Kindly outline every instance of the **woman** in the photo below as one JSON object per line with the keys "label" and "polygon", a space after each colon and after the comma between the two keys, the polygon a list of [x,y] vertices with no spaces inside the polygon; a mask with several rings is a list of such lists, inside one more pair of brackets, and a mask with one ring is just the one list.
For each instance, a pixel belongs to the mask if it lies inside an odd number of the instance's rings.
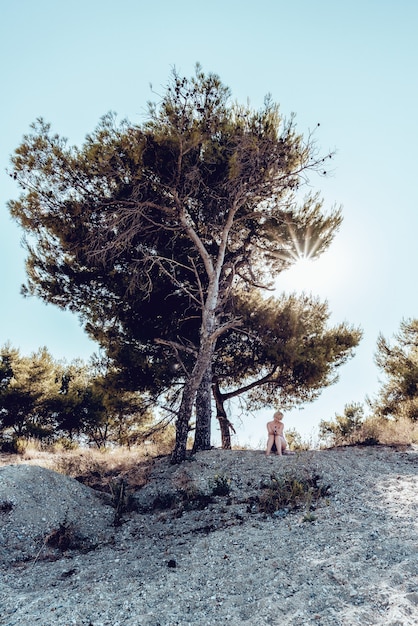
{"label": "woman", "polygon": [[267,423],[268,437],[266,453],[266,456],[270,456],[272,449],[274,443],[276,447],[276,454],[280,455],[285,454],[295,454],[287,449],[287,444],[286,440],[284,436],[284,425],[282,421],[284,416],[282,412],[278,410],[274,413],[273,420]]}

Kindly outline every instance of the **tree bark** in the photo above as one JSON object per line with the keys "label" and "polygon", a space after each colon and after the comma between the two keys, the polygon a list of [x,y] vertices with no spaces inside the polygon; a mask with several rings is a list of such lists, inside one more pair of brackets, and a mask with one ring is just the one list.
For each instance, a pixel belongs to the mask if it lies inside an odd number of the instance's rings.
{"label": "tree bark", "polygon": [[171,464],[177,464],[182,462],[186,459],[187,442],[190,420],[198,389],[208,368],[211,369],[214,347],[214,341],[209,341],[201,346],[192,374],[184,386],[181,403],[176,424],[176,440],[174,449],[171,458]]}
{"label": "tree bark", "polygon": [[193,392],[193,386],[189,378],[184,388],[178,416],[176,423],[176,436],[175,445],[171,457],[171,464],[178,464],[184,461],[186,457],[187,441],[189,430],[190,416],[192,412],[196,391]]}
{"label": "tree bark", "polygon": [[235,434],[235,431],[231,423],[228,419],[224,406],[224,400],[217,381],[214,381],[212,387],[213,395],[215,400],[216,410],[216,416],[219,422],[221,434],[222,449],[231,449],[231,429]]}
{"label": "tree bark", "polygon": [[193,451],[194,452],[211,449],[211,419],[212,415],[211,408],[211,401],[212,395],[211,391],[212,377],[212,363],[210,362],[204,374],[196,395],[196,427]]}
{"label": "tree bark", "polygon": [[[222,231],[222,238],[215,264],[202,241],[192,227],[185,210],[181,207],[182,211],[180,220],[185,232],[200,253],[205,266],[209,282],[206,296],[202,310],[202,316],[200,332],[200,343],[199,350],[192,373],[183,390],[182,399],[177,421],[176,442],[171,459],[171,463],[180,463],[186,458],[187,435],[193,407],[199,387],[206,372],[211,370],[212,362],[217,340],[217,331],[219,331],[219,320],[216,313],[220,300],[220,277],[223,265],[228,238],[238,206],[238,204],[228,211],[228,216]],[[199,440],[201,433],[197,433]]]}

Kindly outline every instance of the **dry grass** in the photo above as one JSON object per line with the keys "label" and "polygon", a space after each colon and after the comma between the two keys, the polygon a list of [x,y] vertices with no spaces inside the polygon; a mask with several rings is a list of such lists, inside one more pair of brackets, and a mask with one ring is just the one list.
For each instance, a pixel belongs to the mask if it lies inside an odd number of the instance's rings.
{"label": "dry grass", "polygon": [[[0,453],[0,465],[23,464],[34,464],[53,470],[76,479],[92,488],[114,495],[115,485],[123,483],[128,491],[132,491],[143,486],[148,482],[154,459],[171,453],[172,441],[153,442],[129,449],[122,447],[109,450],[78,448],[70,450],[59,444],[47,447],[34,440],[20,442],[18,454]],[[356,445],[360,444],[403,445],[418,444],[418,423],[405,418],[394,421],[386,419],[367,418],[345,444]],[[178,484],[179,489],[187,492],[190,487],[187,471],[183,477],[184,484]]]}
{"label": "dry grass", "polygon": [[99,450],[78,448],[73,450],[64,450],[51,447],[40,446],[37,442],[31,441],[20,454],[0,454],[0,465],[23,464],[32,464],[44,467],[76,479],[92,488],[112,494],[115,480],[123,481],[128,489],[138,488],[146,484],[154,459],[162,454],[156,445],[144,445],[130,449],[122,447],[103,451]]}
{"label": "dry grass", "polygon": [[418,423],[414,422],[407,418],[400,418],[398,421],[380,418],[367,418],[355,434],[355,443],[372,443],[384,445],[409,445],[418,443]]}

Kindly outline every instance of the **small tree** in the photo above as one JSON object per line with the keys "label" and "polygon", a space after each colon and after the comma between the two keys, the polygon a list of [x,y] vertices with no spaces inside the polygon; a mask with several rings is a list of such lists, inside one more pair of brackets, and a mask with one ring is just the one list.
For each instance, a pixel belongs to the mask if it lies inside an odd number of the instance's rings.
{"label": "small tree", "polygon": [[[78,441],[83,437],[89,437],[90,433],[95,431],[107,419],[102,394],[96,390],[94,377],[91,368],[80,360],[76,360],[69,364],[65,363],[57,364],[56,380],[60,383],[55,393],[50,395],[46,404],[46,408],[53,420],[54,425],[53,434],[54,438],[63,437]],[[100,443],[96,439],[95,443],[100,447]]]}
{"label": "small tree", "polygon": [[6,345],[0,350],[0,434],[7,440],[33,437],[51,442],[63,437],[76,441],[84,440],[101,448],[108,444],[131,445],[143,439],[152,428],[153,415],[149,407],[149,400],[142,394],[121,389],[111,370],[97,371],[97,365],[87,364],[78,359],[70,363],[54,361],[48,351],[44,348],[27,357],[21,356],[18,350]]}
{"label": "small tree", "polygon": [[93,382],[93,393],[100,397],[103,410],[103,416],[99,421],[91,423],[90,427],[84,430],[99,447],[105,446],[109,443],[130,447],[143,441],[153,429],[155,424],[154,414],[150,408],[149,398],[145,395],[138,392],[127,391],[118,384],[119,380],[115,378],[113,370],[107,370],[103,376],[97,376]]}
{"label": "small tree", "polygon": [[286,439],[290,450],[297,451],[306,451],[310,449],[311,445],[309,441],[304,441],[300,433],[295,429],[286,429]]}
{"label": "small tree", "polygon": [[336,414],[334,421],[328,421],[322,420],[319,425],[319,433],[320,439],[324,439],[332,445],[347,445],[356,442],[356,436],[359,432],[364,421],[364,410],[362,404],[353,403],[345,405],[343,415]]}
{"label": "small tree", "polygon": [[375,355],[375,361],[377,365],[383,372],[386,378],[376,399],[371,405],[376,415],[380,417],[391,417],[397,419],[404,417],[416,421],[418,420],[418,319],[410,319],[401,321],[400,330],[395,336],[395,342],[392,346],[380,333],[377,343],[377,351]]}
{"label": "small tree", "polygon": [[47,438],[52,435],[54,426],[53,421],[47,407],[49,399],[57,387],[55,363],[45,347],[27,357],[22,357],[18,350],[6,345],[0,350],[0,430],[4,436],[11,438],[27,437]]}

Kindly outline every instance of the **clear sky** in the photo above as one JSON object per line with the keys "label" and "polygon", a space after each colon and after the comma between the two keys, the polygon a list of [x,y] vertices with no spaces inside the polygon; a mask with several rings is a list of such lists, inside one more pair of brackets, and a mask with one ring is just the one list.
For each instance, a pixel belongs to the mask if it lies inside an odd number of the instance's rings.
{"label": "clear sky", "polygon": [[[147,101],[156,98],[151,91],[162,92],[173,66],[189,77],[198,61],[205,71],[216,72],[231,89],[234,99],[258,107],[270,92],[286,117],[294,111],[299,132],[306,133],[320,123],[316,136],[321,149],[337,151],[331,178],[312,177],[312,189],[321,191],[326,207],[342,204],[344,222],[330,250],[303,272],[300,267],[278,276],[279,291],[305,290],[328,300],[332,324],[346,321],[363,329],[365,335],[353,359],[341,369],[339,382],[323,392],[318,401],[285,414],[285,425],[314,438],[319,419],[331,419],[350,402],[363,402],[378,391],[380,374],[373,361],[379,331],[390,340],[399,329],[401,320],[418,316],[416,239],[418,232],[416,179],[418,135],[417,111],[418,107],[418,3],[414,0],[353,0],[344,3],[333,0],[176,0],[74,0],[65,3],[54,0],[0,0],[0,287],[0,346],[8,341],[25,356],[45,345],[56,359],[88,358],[98,347],[86,337],[76,317],[32,298],[23,300],[19,289],[25,278],[24,251],[20,243],[23,233],[10,218],[5,203],[19,194],[15,184],[6,173],[9,157],[39,115],[52,124],[53,130],[77,145],[95,128],[101,116],[111,110],[135,123],[143,122]],[[256,444],[265,438],[265,422],[271,411],[243,417],[232,412],[240,443]]]}

